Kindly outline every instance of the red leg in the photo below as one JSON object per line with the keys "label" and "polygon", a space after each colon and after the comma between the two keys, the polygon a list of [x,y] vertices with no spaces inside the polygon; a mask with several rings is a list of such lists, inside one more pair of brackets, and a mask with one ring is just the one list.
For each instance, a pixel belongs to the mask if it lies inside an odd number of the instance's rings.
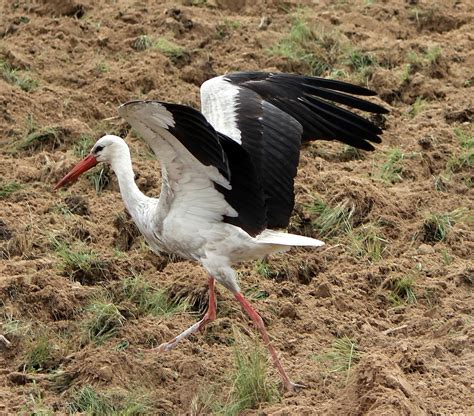
{"label": "red leg", "polygon": [[280,374],[283,381],[284,387],[287,391],[294,391],[304,386],[294,383],[290,380],[280,361],[276,352],[271,343],[267,332],[265,326],[261,317],[253,308],[250,304],[241,293],[235,293],[234,295],[236,299],[242,306],[247,313],[255,324],[260,332],[262,337],[265,344],[269,350],[275,366]]}
{"label": "red leg", "polygon": [[205,314],[202,319],[181,333],[170,341],[162,344],[156,348],[161,351],[168,351],[175,347],[177,343],[184,339],[188,337],[195,332],[200,331],[209,323],[216,319],[216,309],[215,286],[215,280],[213,277],[209,277],[208,281],[209,289],[209,297],[208,308]]}

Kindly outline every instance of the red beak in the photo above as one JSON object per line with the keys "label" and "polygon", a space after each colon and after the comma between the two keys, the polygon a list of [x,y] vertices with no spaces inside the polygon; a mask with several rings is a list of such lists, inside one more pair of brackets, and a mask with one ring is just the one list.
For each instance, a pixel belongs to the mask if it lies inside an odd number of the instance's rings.
{"label": "red beak", "polygon": [[97,158],[90,154],[81,161],[63,178],[55,185],[54,190],[56,190],[61,187],[70,182],[75,181],[83,173],[87,171],[98,164]]}

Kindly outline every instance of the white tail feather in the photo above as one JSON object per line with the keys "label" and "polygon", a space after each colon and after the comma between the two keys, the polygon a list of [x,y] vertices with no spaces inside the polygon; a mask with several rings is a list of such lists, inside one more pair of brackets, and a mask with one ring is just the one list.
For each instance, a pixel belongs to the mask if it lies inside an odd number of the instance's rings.
{"label": "white tail feather", "polygon": [[254,238],[260,243],[281,245],[288,246],[311,246],[316,247],[321,246],[325,244],[324,242],[319,240],[299,235],[291,234],[269,230],[266,230]]}

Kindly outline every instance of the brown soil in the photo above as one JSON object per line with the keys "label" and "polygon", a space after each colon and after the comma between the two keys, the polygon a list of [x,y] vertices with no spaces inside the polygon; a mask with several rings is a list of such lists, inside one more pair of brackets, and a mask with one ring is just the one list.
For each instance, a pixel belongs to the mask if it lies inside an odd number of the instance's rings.
{"label": "brown soil", "polygon": [[[150,254],[126,217],[114,177],[99,195],[85,178],[63,192],[52,192],[52,185],[79,159],[72,149],[83,134],[97,138],[108,131],[127,135],[127,126],[114,119],[117,105],[133,98],[159,99],[199,106],[199,83],[214,75],[236,70],[305,71],[304,65],[267,53],[277,40],[288,33],[298,3],[309,7],[309,19],[338,31],[361,50],[372,53],[380,63],[369,76],[368,86],[377,91],[391,112],[385,121],[386,130],[376,152],[356,157],[342,157],[340,144],[319,142],[304,148],[296,187],[298,195],[292,231],[318,236],[305,206],[316,196],[332,203],[348,200],[354,205],[357,228],[377,223],[386,245],[380,262],[356,256],[347,239],[335,237],[321,251],[297,250],[269,259],[271,275],[262,278],[253,263],[240,267],[243,290],[257,286],[270,296],[253,302],[262,313],[276,347],[293,378],[308,387],[297,394],[286,394],[276,403],[265,403],[245,414],[300,415],[473,415],[473,245],[472,212],[457,220],[441,242],[425,216],[472,207],[472,173],[466,165],[457,167],[447,178],[444,172],[450,159],[462,152],[455,129],[472,132],[473,102],[473,7],[470,1],[247,1],[170,2],[120,0],[103,2],[84,0],[20,2],[0,3],[0,61],[39,82],[30,92],[0,77],[0,183],[20,183],[20,189],[0,199],[0,330],[11,342],[10,348],[0,342],[0,414],[32,414],[40,408],[50,409],[50,414],[65,414],[73,391],[88,383],[103,391],[144,391],[152,400],[152,414],[191,414],[191,400],[204,388],[218,385],[222,398],[233,388],[228,376],[233,367],[232,325],[251,333],[251,324],[222,288],[218,290],[219,317],[204,333],[185,342],[169,354],[160,355],[145,349],[159,344],[194,322],[206,301],[206,274],[193,263]],[[119,305],[127,319],[116,335],[101,345],[79,341],[89,299],[99,290],[114,291],[133,269],[155,286],[167,288],[176,297],[192,296],[194,314],[185,313],[169,318],[134,315],[125,303]],[[63,268],[51,242],[52,237],[85,244],[99,254],[99,264],[86,274]],[[344,335],[356,342],[361,357],[349,373],[331,372],[315,356],[329,351],[333,342]],[[159,193],[159,171],[138,138],[129,135],[139,186],[151,196]],[[24,370],[28,349],[39,333],[46,333],[57,348],[42,369]],[[401,180],[392,185],[377,178],[382,164],[386,161],[385,150],[397,147],[406,155]],[[188,52],[170,59],[157,49],[136,50],[136,38],[143,34],[171,39]],[[413,276],[416,303],[394,302],[390,295],[397,277]],[[47,134],[42,143],[19,148],[34,120],[35,129],[56,126],[55,134]],[[402,78],[411,51],[423,56],[429,48],[439,45],[443,52],[432,62],[412,62],[409,77]],[[30,326],[28,331],[5,331],[13,321]],[[420,96],[425,101],[421,111],[414,115],[412,106]],[[263,15],[272,18],[266,30],[257,29]],[[130,344],[125,350],[115,348],[123,340]]]}

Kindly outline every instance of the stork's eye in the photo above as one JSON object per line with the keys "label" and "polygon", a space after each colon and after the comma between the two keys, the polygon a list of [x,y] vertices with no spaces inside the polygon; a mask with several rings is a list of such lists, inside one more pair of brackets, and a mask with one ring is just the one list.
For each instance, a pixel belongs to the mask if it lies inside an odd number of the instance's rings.
{"label": "stork's eye", "polygon": [[94,153],[97,153],[103,150],[104,148],[104,146],[100,146],[100,145],[96,147]]}

